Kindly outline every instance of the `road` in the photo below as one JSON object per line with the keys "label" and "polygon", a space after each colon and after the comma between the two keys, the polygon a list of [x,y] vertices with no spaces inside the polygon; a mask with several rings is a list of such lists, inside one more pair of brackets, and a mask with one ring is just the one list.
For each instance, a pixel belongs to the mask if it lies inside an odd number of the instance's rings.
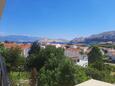
{"label": "road", "polygon": [[8,77],[8,76],[5,63],[4,60],[4,59],[0,54],[0,69],[1,77],[1,81],[0,86],[10,86],[10,82],[9,84],[10,81]]}

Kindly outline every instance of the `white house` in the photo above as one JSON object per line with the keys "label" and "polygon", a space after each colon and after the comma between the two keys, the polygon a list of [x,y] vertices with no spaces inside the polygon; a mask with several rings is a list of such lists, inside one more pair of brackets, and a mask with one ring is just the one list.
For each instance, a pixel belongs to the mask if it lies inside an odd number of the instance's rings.
{"label": "white house", "polygon": [[22,49],[22,53],[26,58],[29,54],[30,48],[31,48],[31,44],[21,44],[17,45]]}
{"label": "white house", "polygon": [[107,56],[113,61],[115,61],[115,49],[109,49],[107,52]]}
{"label": "white house", "polygon": [[77,48],[69,48],[64,50],[66,51],[64,52],[65,56],[66,56],[72,59],[76,65],[79,65],[85,67],[88,65],[88,59],[87,55],[79,53],[81,52],[81,49]]}
{"label": "white house", "polygon": [[82,66],[83,67],[89,66],[88,65],[88,56],[86,55],[81,55],[79,60],[80,61],[75,64]]}
{"label": "white house", "polygon": [[26,58],[28,55],[28,53],[31,47],[31,44],[22,44],[10,43],[4,43],[5,48],[12,48],[19,47],[22,51],[22,56],[23,54]]}
{"label": "white house", "polygon": [[23,49],[23,54],[26,58],[29,54],[30,48],[27,48]]}
{"label": "white house", "polygon": [[56,43],[47,43],[47,45],[54,46],[57,48],[63,47],[61,46],[63,45]]}

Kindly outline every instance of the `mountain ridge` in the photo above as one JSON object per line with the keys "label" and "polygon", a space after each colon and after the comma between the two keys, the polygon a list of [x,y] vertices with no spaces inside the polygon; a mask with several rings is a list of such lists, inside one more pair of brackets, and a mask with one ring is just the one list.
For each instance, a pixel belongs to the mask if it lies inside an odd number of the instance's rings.
{"label": "mountain ridge", "polygon": [[67,42],[69,40],[63,39],[53,39],[41,37],[36,37],[23,35],[0,35],[0,41],[2,42],[6,41],[19,42],[32,42],[36,41],[43,42],[41,41],[50,42]]}
{"label": "mountain ridge", "polygon": [[106,42],[110,41],[115,42],[115,31],[106,31],[108,32],[103,32],[98,34],[94,34],[88,37],[82,37],[82,39],[78,38],[74,38],[74,39],[70,41],[72,42],[76,42],[77,43],[82,42],[87,43],[98,42],[96,43],[101,42]]}

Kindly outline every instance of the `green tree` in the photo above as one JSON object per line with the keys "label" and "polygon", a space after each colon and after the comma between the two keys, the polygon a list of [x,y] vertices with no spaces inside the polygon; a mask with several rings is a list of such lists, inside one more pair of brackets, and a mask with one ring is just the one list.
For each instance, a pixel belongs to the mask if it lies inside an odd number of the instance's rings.
{"label": "green tree", "polygon": [[37,41],[33,43],[29,52],[29,56],[31,54],[35,54],[39,53],[40,49],[40,43],[38,43]]}
{"label": "green tree", "polygon": [[[43,66],[38,73],[38,86],[74,86],[74,85],[79,83],[83,81],[88,79],[85,73],[85,70],[84,73],[82,69],[81,71],[83,72],[80,74],[80,71],[76,69],[79,67],[76,67],[74,63],[68,58],[64,56],[64,52],[63,49],[59,48],[56,48],[51,46],[47,46],[46,49],[43,50],[42,55],[45,59],[46,58]],[[80,76],[82,77],[79,77]]]}
{"label": "green tree", "polygon": [[18,71],[24,71],[25,69],[25,60],[26,60],[24,56],[20,56],[17,60],[16,66],[17,64]]}
{"label": "green tree", "polygon": [[13,47],[9,49],[8,49],[4,56],[7,67],[10,72],[10,70],[15,71],[19,69],[17,68],[21,65],[20,64],[22,65],[22,62],[24,65],[24,61],[23,62],[22,59],[24,60],[25,59],[23,58],[21,53],[22,53],[21,49],[18,47]]}
{"label": "green tree", "polygon": [[6,54],[8,50],[8,48],[7,50],[1,42],[0,45],[0,54],[5,57],[7,54]]}
{"label": "green tree", "polygon": [[13,71],[20,71],[18,72],[23,71],[24,71],[25,59],[23,55],[22,54],[22,50],[18,47],[13,47],[9,49],[5,48],[3,44],[0,44],[0,54],[4,57],[8,72]]}
{"label": "green tree", "polygon": [[[58,86],[74,86],[76,83],[76,81],[77,83],[76,78],[79,78],[76,76],[76,71],[74,63],[71,61],[69,60],[71,59],[66,59],[60,64],[59,69],[57,76]],[[78,80],[79,79],[77,79],[77,80]]]}
{"label": "green tree", "polygon": [[[50,51],[50,50],[46,52],[50,52],[47,58],[48,58],[45,62],[44,66],[41,68],[38,74],[39,75],[38,78],[38,85],[41,86],[71,86],[75,85],[75,66],[71,60],[67,60],[65,56],[62,54],[62,57],[60,54],[58,57],[58,53],[52,50]],[[58,52],[58,49],[57,50]]]}
{"label": "green tree", "polygon": [[78,84],[88,80],[89,78],[89,77],[86,72],[86,69],[88,68],[84,68],[80,66],[76,65],[75,70],[75,78],[76,84]]}
{"label": "green tree", "polygon": [[3,44],[1,42],[0,45],[0,52],[1,54],[4,50],[5,49]]}
{"label": "green tree", "polygon": [[31,72],[31,78],[32,80],[31,85],[34,86],[36,85],[36,81],[37,73],[39,70],[40,68],[41,70],[41,68],[44,63],[42,62],[44,62],[44,58],[41,58],[39,54],[41,53],[41,51],[40,44],[38,42],[34,42],[31,47],[30,52],[29,50],[29,55],[26,60],[26,64],[27,70],[28,68]]}
{"label": "green tree", "polygon": [[33,67],[34,69],[34,71],[31,73],[35,73],[35,67],[37,69],[37,73],[39,74],[35,75],[37,74],[32,74],[33,78],[34,85],[33,86],[35,85],[36,77],[37,75],[38,80],[37,80],[38,82],[38,86],[74,86],[74,85],[84,81],[88,79],[87,74],[86,76],[85,70],[79,67],[75,66],[75,65],[72,60],[68,59],[70,58],[65,57],[64,52],[65,51],[61,48],[57,48],[53,46],[46,46],[46,48],[44,49],[40,48],[39,52],[37,47],[36,49],[35,47],[35,50],[32,50],[36,53],[31,53],[28,58],[27,61],[27,66],[32,69]]}
{"label": "green tree", "polygon": [[[60,55],[61,57],[63,55],[64,57],[63,49],[58,48],[57,50],[56,48],[52,46],[48,46],[44,49],[40,49],[38,52],[38,48],[34,48],[36,49],[32,51],[36,52],[38,53],[34,53],[30,54],[28,58],[27,59],[27,64],[28,68],[33,68],[33,67],[37,69],[38,72],[45,64],[46,66],[46,62],[50,59],[48,58],[54,58],[54,56],[59,56],[60,60],[61,59]],[[37,45],[38,47],[41,45]],[[49,63],[48,62],[48,64],[49,64]]]}
{"label": "green tree", "polygon": [[88,61],[89,65],[93,63],[97,62],[100,63],[98,62],[103,63],[103,55],[100,49],[101,48],[96,47],[98,46],[93,46],[91,50],[88,55]]}
{"label": "green tree", "polygon": [[88,55],[89,66],[88,67],[86,70],[86,72],[88,75],[90,77],[94,79],[95,79],[107,82],[113,82],[114,81],[113,76],[111,76],[112,69],[110,65],[104,63],[105,57],[102,53],[100,49],[96,46],[93,46],[91,51]]}
{"label": "green tree", "polygon": [[110,71],[109,73],[107,69],[105,70],[103,70],[101,71],[95,68],[87,68],[86,70],[86,74],[87,73],[89,77],[94,79],[103,81],[111,83],[115,82],[114,81],[114,79],[112,75],[110,75]]}

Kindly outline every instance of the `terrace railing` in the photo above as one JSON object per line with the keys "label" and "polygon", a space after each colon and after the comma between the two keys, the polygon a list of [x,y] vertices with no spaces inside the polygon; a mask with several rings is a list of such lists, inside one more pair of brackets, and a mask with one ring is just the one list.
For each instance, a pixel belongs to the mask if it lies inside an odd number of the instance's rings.
{"label": "terrace railing", "polygon": [[4,63],[4,59],[0,54],[0,86],[10,86],[10,81],[8,77],[8,74],[6,68],[5,61]]}

